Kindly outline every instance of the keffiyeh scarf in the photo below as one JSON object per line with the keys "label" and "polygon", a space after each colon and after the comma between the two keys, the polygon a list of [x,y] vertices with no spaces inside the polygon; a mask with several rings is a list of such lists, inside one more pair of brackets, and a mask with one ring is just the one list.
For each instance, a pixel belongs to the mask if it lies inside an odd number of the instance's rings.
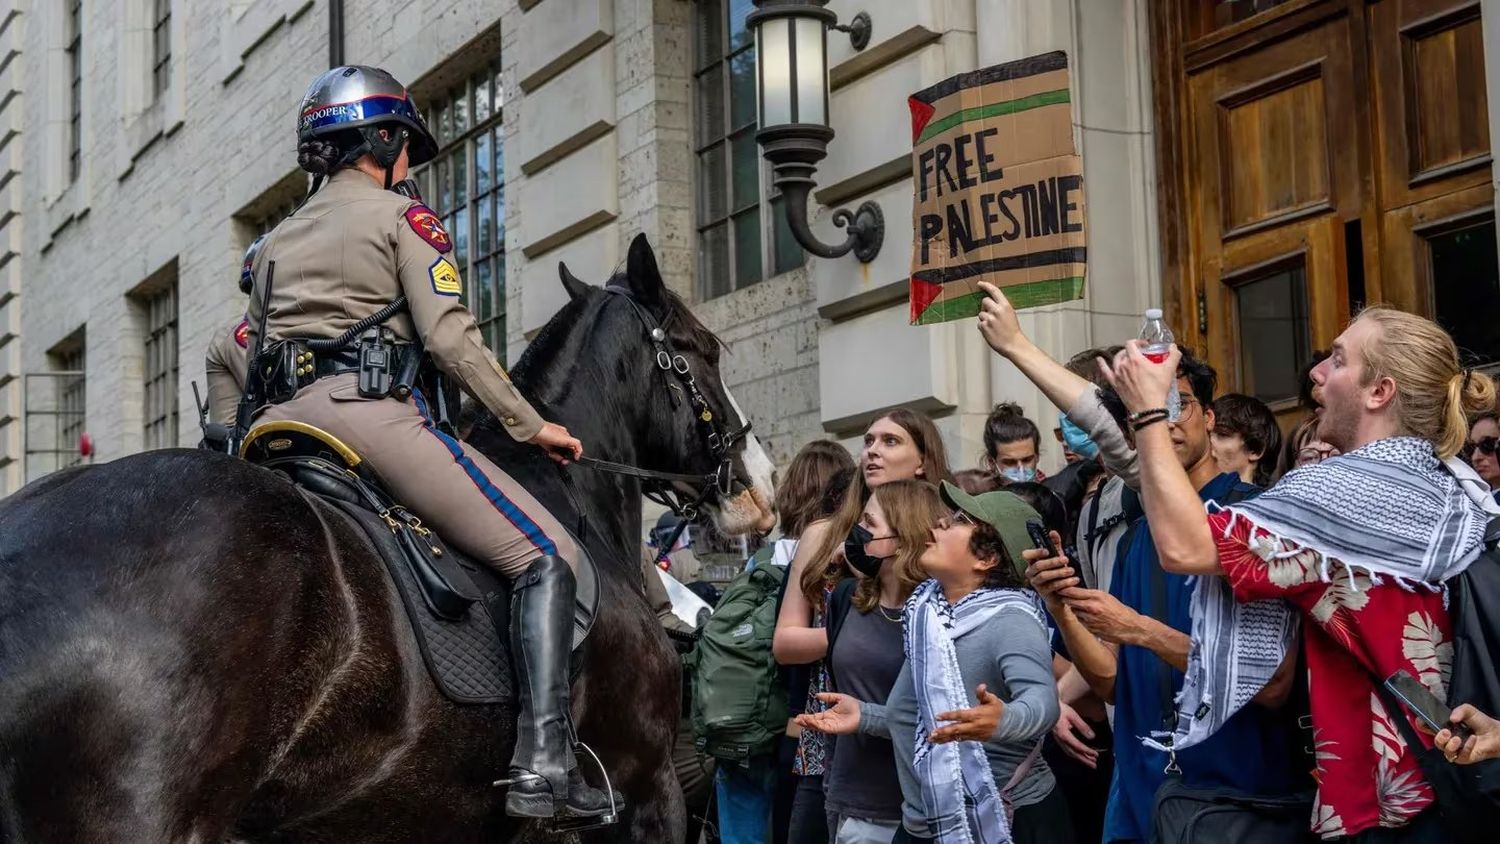
{"label": "keffiyeh scarf", "polygon": [[1044,611],[1036,594],[1022,590],[979,589],[954,604],[949,604],[936,580],[929,579],[918,587],[905,606],[904,646],[918,703],[914,763],[930,828],[939,844],[1006,844],[1012,840],[1001,797],[982,743],[973,740],[933,745],[928,738],[937,725],[934,715],[968,707],[967,688],[959,668],[954,641],[984,624],[1004,607],[1020,607],[1046,628]]}
{"label": "keffiyeh scarf", "polygon": [[[1500,513],[1486,484],[1461,460],[1438,461],[1430,442],[1421,438],[1397,437],[1375,441],[1345,455],[1293,471],[1260,497],[1232,505],[1226,536],[1238,518],[1250,521],[1253,552],[1268,562],[1311,552],[1322,580],[1330,580],[1329,562],[1336,559],[1355,589],[1354,572],[1366,574],[1373,586],[1386,576],[1404,588],[1440,589],[1442,583],[1460,573],[1481,554],[1487,522]],[[1173,750],[1182,750],[1206,740],[1263,688],[1296,640],[1298,618],[1294,609],[1282,599],[1237,603],[1226,579],[1216,576],[1195,578],[1191,608],[1192,628],[1188,668],[1178,700],[1177,729],[1168,742]],[[1147,740],[1148,745],[1165,749],[1166,742]],[[1210,512],[1222,509],[1209,502]],[[1296,547],[1287,551],[1283,540]]]}

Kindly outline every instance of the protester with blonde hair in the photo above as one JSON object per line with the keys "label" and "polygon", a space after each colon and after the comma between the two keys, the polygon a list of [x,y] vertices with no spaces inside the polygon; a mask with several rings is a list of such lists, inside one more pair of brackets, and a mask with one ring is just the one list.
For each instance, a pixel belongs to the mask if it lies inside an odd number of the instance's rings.
{"label": "protester with blonde hair", "polygon": [[[1319,771],[1312,830],[1325,837],[1402,842],[1444,841],[1456,834],[1433,806],[1434,795],[1417,762],[1424,747],[1407,746],[1414,719],[1403,707],[1385,704],[1378,681],[1398,671],[1408,672],[1439,699],[1445,699],[1453,642],[1442,586],[1480,557],[1486,525],[1499,510],[1473,469],[1455,459],[1467,438],[1467,415],[1492,407],[1496,389],[1489,376],[1462,368],[1452,338],[1431,320],[1387,308],[1369,308],[1351,323],[1312,374],[1319,400],[1317,436],[1343,454],[1299,469],[1253,500],[1205,512],[1174,453],[1167,425],[1139,422],[1135,438],[1141,461],[1142,499],[1165,570],[1202,577],[1194,596],[1192,647],[1179,705],[1179,726],[1168,742],[1178,752],[1204,741],[1255,693],[1294,642],[1301,619]],[[1111,369],[1110,378],[1134,419],[1153,419],[1164,406],[1179,353],[1174,350],[1164,366],[1150,362],[1133,340]]]}

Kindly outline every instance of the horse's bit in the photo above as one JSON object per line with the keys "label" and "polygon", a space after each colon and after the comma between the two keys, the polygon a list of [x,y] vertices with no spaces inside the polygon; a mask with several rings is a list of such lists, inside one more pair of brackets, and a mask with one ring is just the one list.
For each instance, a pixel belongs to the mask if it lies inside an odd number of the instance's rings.
{"label": "horse's bit", "polygon": [[[664,330],[625,288],[606,284],[604,290],[626,300],[643,324],[655,350],[654,363],[661,373],[675,375],[678,384],[667,383],[669,396],[674,407],[678,404],[677,390],[684,393],[695,416],[695,423],[712,455],[718,462],[716,469],[708,475],[662,472],[586,457],[579,458],[579,462],[600,470],[637,478],[643,482],[643,493],[648,499],[667,507],[684,519],[667,547],[674,543],[687,523],[696,518],[702,505],[716,493],[727,497],[731,491],[733,476],[731,448],[750,433],[751,425],[747,419],[740,429],[727,433],[722,433],[711,408],[699,389],[686,358],[673,348]],[[685,484],[699,489],[696,498],[689,500],[674,488],[672,484]]]}

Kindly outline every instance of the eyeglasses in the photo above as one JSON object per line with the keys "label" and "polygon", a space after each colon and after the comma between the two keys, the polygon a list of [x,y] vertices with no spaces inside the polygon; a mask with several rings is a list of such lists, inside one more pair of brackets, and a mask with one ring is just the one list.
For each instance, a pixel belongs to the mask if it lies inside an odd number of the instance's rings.
{"label": "eyeglasses", "polygon": [[977,523],[965,511],[959,510],[952,513],[950,516],[939,518],[937,525],[939,529],[946,530],[951,528],[957,525],[964,524],[975,527]]}
{"label": "eyeglasses", "polygon": [[1492,457],[1500,450],[1500,437],[1483,437],[1477,441],[1471,441],[1465,444],[1462,452],[1465,459],[1471,458],[1475,451],[1479,452]]}
{"label": "eyeglasses", "polygon": [[1340,453],[1338,449],[1330,445],[1323,446],[1307,446],[1297,452],[1297,467],[1321,462]]}
{"label": "eyeglasses", "polygon": [[1180,424],[1192,415],[1193,408],[1200,404],[1196,399],[1185,396],[1180,396],[1179,403],[1180,409],[1178,419],[1170,424]]}

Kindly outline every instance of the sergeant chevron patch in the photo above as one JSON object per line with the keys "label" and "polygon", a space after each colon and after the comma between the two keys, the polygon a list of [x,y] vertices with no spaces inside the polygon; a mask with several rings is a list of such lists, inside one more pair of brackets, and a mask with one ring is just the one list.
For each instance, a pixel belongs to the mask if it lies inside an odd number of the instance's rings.
{"label": "sergeant chevron patch", "polygon": [[459,296],[462,292],[459,272],[454,265],[444,257],[439,257],[428,269],[434,292],[440,295],[451,296]]}

